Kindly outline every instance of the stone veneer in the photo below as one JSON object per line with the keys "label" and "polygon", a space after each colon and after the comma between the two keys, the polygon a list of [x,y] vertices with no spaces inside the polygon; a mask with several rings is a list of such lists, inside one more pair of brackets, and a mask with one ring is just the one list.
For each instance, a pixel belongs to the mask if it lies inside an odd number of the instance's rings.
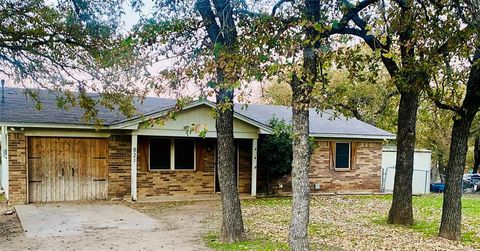
{"label": "stone veneer", "polygon": [[[352,142],[356,145],[352,149],[355,162],[350,171],[335,171],[330,162],[330,149],[329,145],[333,142],[325,141],[317,141],[315,149],[310,161],[309,178],[312,192],[336,192],[341,191],[350,192],[348,191],[357,192],[361,191],[376,192],[380,192],[382,157],[382,142]],[[314,184],[320,183],[320,190],[314,190]]]}

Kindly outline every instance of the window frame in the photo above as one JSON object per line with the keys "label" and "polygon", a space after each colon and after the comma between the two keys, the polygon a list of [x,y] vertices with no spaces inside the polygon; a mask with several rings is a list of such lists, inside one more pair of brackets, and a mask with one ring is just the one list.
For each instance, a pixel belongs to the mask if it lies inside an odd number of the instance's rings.
{"label": "window frame", "polygon": [[[335,145],[333,157],[335,161],[334,162],[334,170],[340,172],[351,171],[351,167],[352,149],[352,142],[346,141],[335,141],[334,143]],[[346,144],[348,144],[349,147],[348,152],[348,168],[337,168],[337,160],[336,162],[337,156],[337,143]]]}
{"label": "window frame", "polygon": [[151,168],[151,162],[150,164],[151,156],[151,139],[159,138],[163,138],[161,137],[149,137],[148,146],[148,167],[149,171],[154,172],[161,172],[182,171],[196,171],[196,153],[197,147],[195,138],[178,138],[179,139],[183,139],[192,140],[193,142],[193,169],[175,169],[175,140],[176,138],[170,138],[170,168],[168,169],[159,169]]}

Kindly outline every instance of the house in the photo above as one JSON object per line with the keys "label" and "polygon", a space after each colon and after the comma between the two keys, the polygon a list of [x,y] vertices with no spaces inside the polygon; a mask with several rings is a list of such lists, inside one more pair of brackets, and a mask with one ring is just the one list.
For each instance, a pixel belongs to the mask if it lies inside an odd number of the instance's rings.
{"label": "house", "polygon": [[[151,125],[147,120],[164,116],[175,104],[175,99],[147,98],[144,103],[137,106],[143,116],[127,118],[114,111],[100,108],[97,116],[104,120],[104,126],[96,131],[94,122],[86,122],[82,119],[83,111],[77,107],[67,110],[57,109],[55,95],[46,91],[38,91],[43,109],[35,110],[35,103],[24,96],[23,89],[5,88],[5,103],[0,104],[0,116],[2,161],[1,184],[8,199],[13,203],[47,202],[56,201],[110,199],[144,199],[149,197],[210,195],[219,191],[216,173],[216,139],[215,122],[211,114],[214,104],[208,101],[195,101],[188,104],[177,114],[175,120],[168,120],[162,124]],[[310,116],[310,135],[314,137],[317,145],[311,158],[310,179],[313,191],[380,191],[382,144],[385,139],[393,139],[395,135],[354,119],[347,119],[341,115],[334,119],[329,111],[318,114],[313,109]],[[259,135],[272,133],[267,123],[273,116],[290,122],[291,112],[290,107],[250,104],[246,109],[236,104],[234,115],[234,132],[237,163],[237,184],[240,193],[256,196],[257,184],[257,153]],[[193,125],[200,127],[205,134],[200,138],[197,133],[188,133],[187,128]]]}

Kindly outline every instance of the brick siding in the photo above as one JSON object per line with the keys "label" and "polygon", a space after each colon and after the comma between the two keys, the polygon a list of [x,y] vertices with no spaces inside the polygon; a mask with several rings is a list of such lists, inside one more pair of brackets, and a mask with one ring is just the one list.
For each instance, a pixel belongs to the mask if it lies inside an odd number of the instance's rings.
{"label": "brick siding", "polygon": [[26,158],[26,138],[23,133],[10,132],[8,135],[9,159],[9,201],[13,204],[23,204],[27,202],[27,181]]}
{"label": "brick siding", "polygon": [[111,136],[108,142],[108,179],[108,194],[110,199],[118,199],[129,198],[131,194],[131,136]]}
{"label": "brick siding", "polygon": [[[329,146],[330,142],[324,141],[316,141],[317,146],[311,158],[309,173],[309,180],[312,188],[312,192],[326,192],[349,191],[359,191],[380,192],[382,156],[382,142],[355,142],[356,146],[356,156],[355,165],[348,171],[335,171],[330,164],[330,150]],[[320,183],[320,191],[313,190],[315,183]]]}
{"label": "brick siding", "polygon": [[[138,198],[154,196],[191,195],[200,195],[213,194],[215,189],[214,175],[215,155],[214,151],[215,140],[209,139],[196,139],[196,170],[158,170],[150,171],[148,167],[148,138],[144,137],[139,137],[139,162],[137,180]],[[251,167],[251,148],[246,148],[244,143],[240,143],[239,189],[239,193],[250,193]],[[249,141],[251,146],[251,139]]]}

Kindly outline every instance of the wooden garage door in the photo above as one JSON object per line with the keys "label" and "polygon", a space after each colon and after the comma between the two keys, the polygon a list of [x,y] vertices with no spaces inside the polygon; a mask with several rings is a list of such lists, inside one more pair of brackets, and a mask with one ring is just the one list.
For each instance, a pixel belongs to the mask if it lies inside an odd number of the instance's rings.
{"label": "wooden garage door", "polygon": [[108,148],[106,139],[76,138],[62,138],[30,137],[28,140],[28,156],[29,202],[43,202],[87,200],[107,199],[108,190],[107,169],[107,154]]}

